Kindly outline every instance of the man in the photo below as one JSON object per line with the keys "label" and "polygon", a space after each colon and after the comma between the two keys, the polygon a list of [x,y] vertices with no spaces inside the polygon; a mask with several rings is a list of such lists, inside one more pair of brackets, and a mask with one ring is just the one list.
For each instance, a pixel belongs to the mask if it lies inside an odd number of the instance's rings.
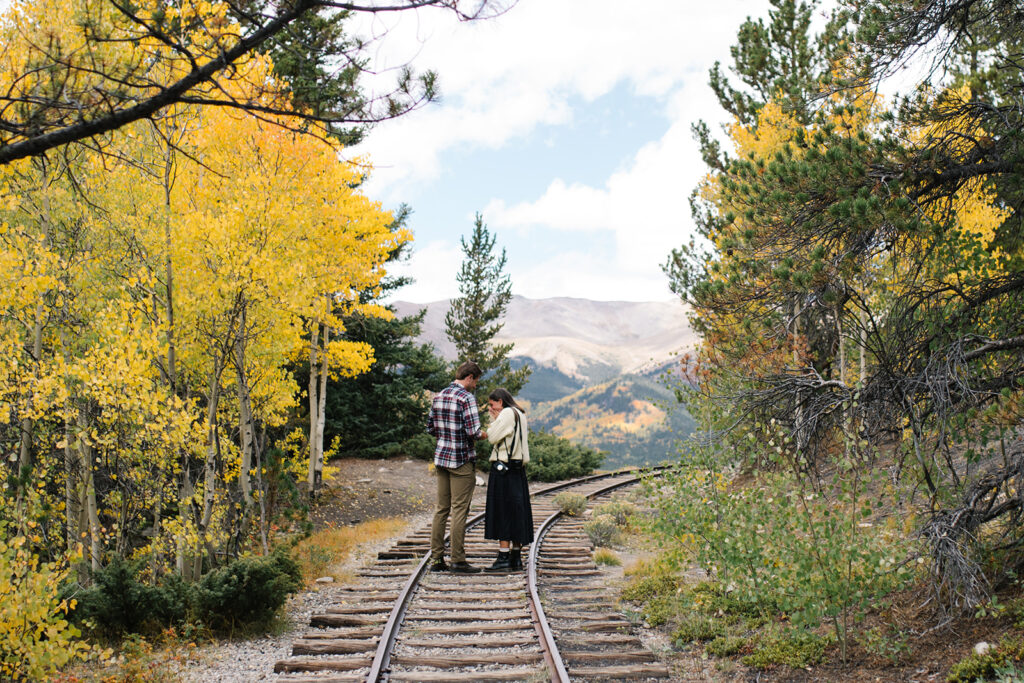
{"label": "man", "polygon": [[432,526],[431,545],[431,571],[442,571],[450,569],[444,562],[444,539],[446,523],[451,516],[451,571],[463,573],[479,572],[480,568],[469,565],[466,561],[464,541],[466,520],[476,483],[474,443],[476,439],[487,439],[487,434],[482,431],[477,404],[473,393],[482,374],[480,367],[473,361],[463,363],[456,369],[456,380],[435,396],[429,413],[427,427],[428,433],[438,439],[434,456],[437,479],[437,504]]}

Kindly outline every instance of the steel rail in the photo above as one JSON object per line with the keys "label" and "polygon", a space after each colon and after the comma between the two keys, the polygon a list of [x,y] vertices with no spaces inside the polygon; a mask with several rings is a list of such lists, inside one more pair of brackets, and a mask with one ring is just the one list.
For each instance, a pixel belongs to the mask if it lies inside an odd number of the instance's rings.
{"label": "steel rail", "polygon": [[[552,683],[570,683],[570,677],[561,656],[552,631],[544,613],[537,586],[537,567],[541,545],[547,533],[564,513],[557,510],[545,520],[539,528],[534,542],[531,546],[528,561],[528,586],[530,607],[534,615],[534,624],[540,638],[540,645],[545,659],[549,664]],[[591,499],[622,487],[641,481],[642,477],[639,475],[630,479],[612,484],[587,494],[587,498]],[[660,474],[667,468],[659,466],[648,470]]]}
{"label": "steel rail", "polygon": [[[390,661],[398,633],[414,591],[426,573],[430,558],[429,550],[405,584],[395,603],[384,626],[367,679],[367,683],[379,683],[390,665]],[[588,476],[545,487],[533,492],[531,496],[545,495],[568,488],[598,480],[622,475],[632,471],[642,471],[636,468]],[[560,665],[564,671],[564,666],[555,648],[551,657],[547,651],[543,633],[537,631],[542,635],[541,646],[550,669]],[[543,610],[540,606],[539,596],[530,600],[530,607],[536,618],[544,619]],[[485,518],[485,512],[481,512],[466,520],[467,531]],[[539,534],[537,540],[531,547],[531,559],[540,539]],[[450,532],[444,538],[445,545],[450,542]],[[639,476],[626,482],[631,483],[638,481]],[[535,584],[530,593],[536,597]],[[554,640],[547,629],[552,645]],[[611,490],[625,484],[610,487]],[[535,581],[535,568],[532,576]]]}

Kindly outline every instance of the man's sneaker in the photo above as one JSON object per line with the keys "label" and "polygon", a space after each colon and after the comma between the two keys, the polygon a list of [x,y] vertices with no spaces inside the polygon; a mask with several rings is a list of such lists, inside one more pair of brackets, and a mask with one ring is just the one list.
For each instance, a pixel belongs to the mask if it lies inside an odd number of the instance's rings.
{"label": "man's sneaker", "polygon": [[450,571],[456,573],[477,573],[481,571],[480,567],[475,567],[464,561],[460,562],[453,562],[450,566]]}
{"label": "man's sneaker", "polygon": [[445,563],[443,559],[440,559],[431,564],[429,568],[431,572],[435,572],[448,571],[450,567]]}

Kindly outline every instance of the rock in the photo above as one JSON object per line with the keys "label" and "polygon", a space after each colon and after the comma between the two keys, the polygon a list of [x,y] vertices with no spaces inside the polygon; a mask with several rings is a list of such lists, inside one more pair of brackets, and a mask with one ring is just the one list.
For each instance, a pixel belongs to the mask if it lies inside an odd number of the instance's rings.
{"label": "rock", "polygon": [[378,472],[387,472],[389,471],[387,467],[380,467],[379,469],[378,467]]}
{"label": "rock", "polygon": [[986,655],[992,648],[991,644],[985,641],[982,641],[977,643],[974,647],[974,651],[976,655],[982,656]]}
{"label": "rock", "polygon": [[321,584],[328,584],[334,582],[334,577],[330,576],[324,576],[316,579],[314,583]]}
{"label": "rock", "polygon": [[361,484],[372,483],[374,479],[369,478],[364,478],[366,479],[360,479],[356,482]]}

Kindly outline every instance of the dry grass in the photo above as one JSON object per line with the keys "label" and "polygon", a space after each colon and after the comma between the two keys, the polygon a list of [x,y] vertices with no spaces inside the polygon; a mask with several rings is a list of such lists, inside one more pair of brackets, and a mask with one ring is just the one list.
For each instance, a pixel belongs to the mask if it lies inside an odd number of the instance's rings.
{"label": "dry grass", "polygon": [[401,518],[385,518],[365,522],[352,526],[328,528],[316,532],[298,544],[293,553],[301,568],[304,579],[307,584],[312,584],[318,577],[331,576],[337,581],[343,581],[346,577],[342,567],[349,558],[354,548],[361,544],[374,542],[399,534],[409,523]]}
{"label": "dry grass", "polygon": [[621,566],[622,562],[617,553],[611,549],[600,547],[593,552],[593,559],[596,564],[610,566]]}

